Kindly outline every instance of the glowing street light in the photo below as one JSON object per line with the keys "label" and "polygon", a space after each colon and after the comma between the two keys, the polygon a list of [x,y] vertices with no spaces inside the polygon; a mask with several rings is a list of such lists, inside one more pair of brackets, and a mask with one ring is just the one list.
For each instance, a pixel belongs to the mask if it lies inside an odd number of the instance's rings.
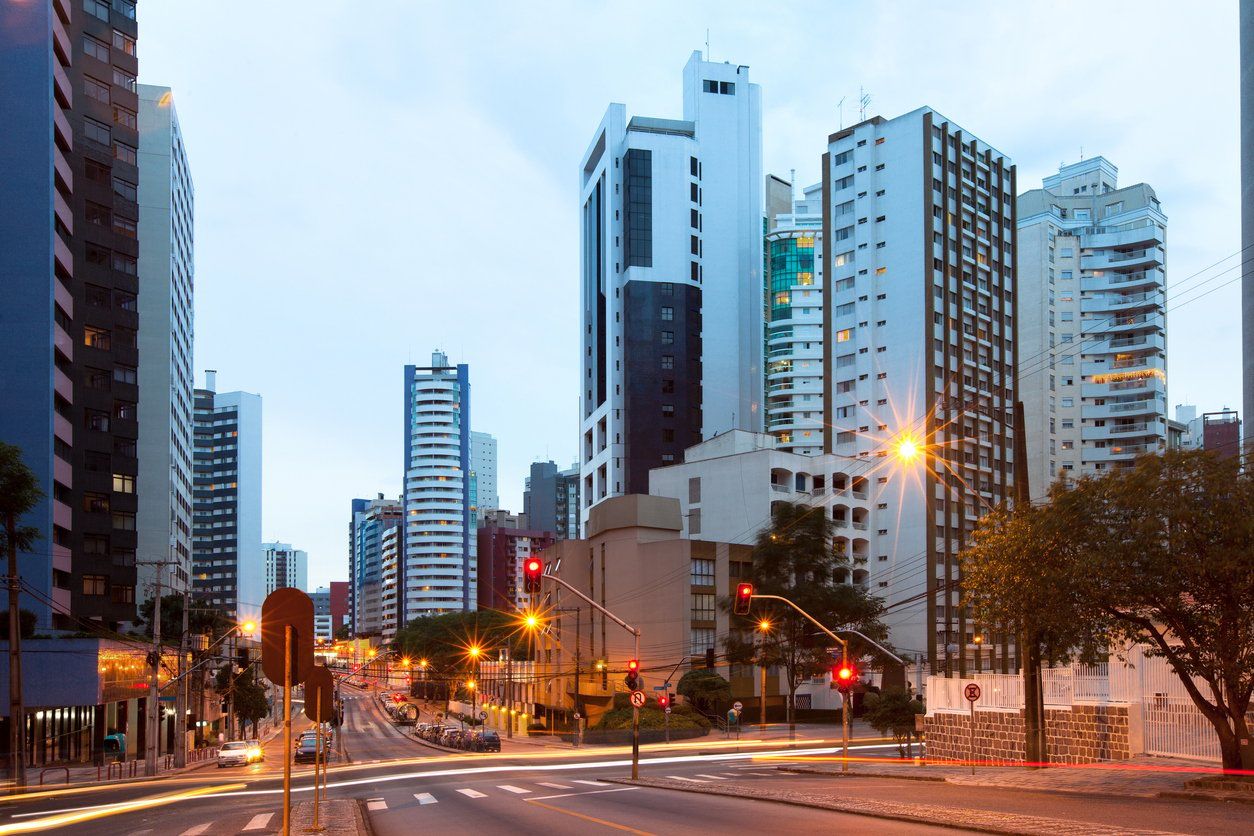
{"label": "glowing street light", "polygon": [[759,631],[764,633],[769,632],[771,626],[771,622],[767,619],[763,619],[759,622],[758,627]]}
{"label": "glowing street light", "polygon": [[537,629],[540,624],[540,619],[535,613],[527,613],[524,618],[524,624],[528,629],[533,630]]}
{"label": "glowing street light", "polygon": [[256,623],[252,621],[248,621],[241,625],[241,629],[244,634],[248,634],[250,635],[254,633],[257,627]]}
{"label": "glowing street light", "polygon": [[471,658],[476,659],[480,656],[481,648],[477,645],[473,645],[468,649],[468,653]]}
{"label": "glowing street light", "polygon": [[909,436],[904,436],[896,442],[894,449],[894,454],[897,459],[905,463],[911,463],[920,456],[922,452],[921,445],[913,438]]}

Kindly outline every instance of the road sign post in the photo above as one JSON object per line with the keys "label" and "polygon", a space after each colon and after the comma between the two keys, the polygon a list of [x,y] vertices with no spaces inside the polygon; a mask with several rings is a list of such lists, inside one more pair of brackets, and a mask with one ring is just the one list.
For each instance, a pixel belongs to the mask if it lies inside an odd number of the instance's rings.
{"label": "road sign post", "polygon": [[274,591],[267,596],[262,606],[262,668],[270,682],[282,681],[283,685],[284,767],[282,836],[290,836],[290,803],[292,751],[291,730],[291,689],[294,683],[304,681],[314,668],[313,639],[313,604],[308,595],[297,589],[286,587]]}
{"label": "road sign post", "polygon": [[964,689],[964,695],[969,703],[970,713],[969,757],[971,769],[971,774],[975,775],[975,703],[980,699],[981,693],[981,687],[976,683],[973,682],[966,685]]}

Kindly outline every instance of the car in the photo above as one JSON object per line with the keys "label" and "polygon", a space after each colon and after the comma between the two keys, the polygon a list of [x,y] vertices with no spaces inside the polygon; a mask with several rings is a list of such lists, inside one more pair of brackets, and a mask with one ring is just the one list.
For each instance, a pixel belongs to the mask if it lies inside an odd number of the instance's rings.
{"label": "car", "polygon": [[218,752],[217,765],[220,768],[237,765],[247,765],[261,761],[265,758],[259,741],[253,740],[251,741],[232,741],[224,743]]}
{"label": "car", "polygon": [[472,739],[471,747],[474,751],[491,752],[501,752],[501,743],[499,734],[493,730],[485,730],[474,735]]}
{"label": "car", "polygon": [[305,762],[314,763],[319,756],[317,751],[319,751],[316,736],[302,737],[296,748],[294,758],[294,763],[301,763]]}

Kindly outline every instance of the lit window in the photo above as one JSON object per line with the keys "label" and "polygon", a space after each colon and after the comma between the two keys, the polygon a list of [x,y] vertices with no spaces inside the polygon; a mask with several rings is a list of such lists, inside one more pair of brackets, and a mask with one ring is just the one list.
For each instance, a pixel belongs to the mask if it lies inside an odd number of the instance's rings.
{"label": "lit window", "polygon": [[851,338],[853,329],[842,329],[836,333],[836,342],[841,343],[849,341]]}

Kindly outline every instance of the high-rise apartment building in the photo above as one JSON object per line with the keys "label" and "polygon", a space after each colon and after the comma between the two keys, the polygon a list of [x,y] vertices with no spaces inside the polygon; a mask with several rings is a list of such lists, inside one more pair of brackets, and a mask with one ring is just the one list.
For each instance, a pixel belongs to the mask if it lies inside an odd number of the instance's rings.
{"label": "high-rise apartment building", "polygon": [[580,478],[579,467],[577,463],[566,470],[559,471],[554,461],[531,463],[530,474],[525,481],[523,514],[527,521],[527,526],[536,530],[552,532],[556,540],[579,538],[580,504],[579,500]]}
{"label": "high-rise apartment building", "polygon": [[816,455],[823,451],[823,362],[822,183],[808,187],[800,200],[794,198],[792,183],[768,174],[765,185],[766,201],[765,272],[766,313],[765,378],[767,432],[776,438],[779,449],[806,455]]}
{"label": "high-rise apartment building", "polygon": [[403,624],[418,616],[475,609],[475,522],[470,493],[471,454],[469,370],[467,364],[449,365],[447,356],[436,350],[428,367],[405,366],[405,404],[404,557],[398,580],[401,590],[398,621]]}
{"label": "high-rise apartment building", "polygon": [[375,499],[352,499],[349,538],[348,620],[354,638],[381,635],[383,624],[383,545],[385,532],[402,526],[403,508],[401,500],[386,499],[381,492]]}
{"label": "high-rise apartment building", "polygon": [[[1015,168],[1004,154],[926,106],[894,119],[875,117],[831,135],[823,163],[823,340],[825,452],[862,461],[844,471],[853,482],[863,482],[867,511],[850,545],[874,563],[872,591],[884,596],[895,645],[926,656],[934,670],[961,671],[974,650],[973,637],[987,627],[974,623],[961,603],[958,555],[981,513],[1012,496],[1015,382]],[[1004,637],[988,635],[988,642],[1001,644]]]}
{"label": "high-rise apartment building", "polygon": [[195,389],[193,451],[193,594],[200,605],[217,608],[241,622],[258,618],[266,592],[265,556],[262,543],[262,400],[259,395],[240,391],[223,393],[216,392],[216,371],[207,371],[205,389]]}
{"label": "high-rise apartment building", "polygon": [[0,110],[5,116],[0,141],[6,164],[0,183],[0,274],[5,277],[6,301],[0,313],[0,383],[7,404],[0,412],[0,440],[16,445],[36,475],[45,498],[22,520],[41,534],[36,549],[19,557],[19,572],[32,591],[23,595],[22,606],[35,612],[39,625],[71,629],[84,618],[114,626],[135,618],[138,486],[138,419],[138,117],[135,3],[50,1],[6,4],[0,35]]}
{"label": "high-rise apartment building", "polygon": [[477,545],[478,577],[477,598],[479,608],[512,612],[540,604],[523,590],[523,561],[527,558],[536,555],[556,542],[551,532],[503,526],[491,520],[477,530]]}
{"label": "high-rise apartment building", "polygon": [[291,544],[278,542],[268,542],[262,544],[265,562],[265,594],[267,595],[277,589],[287,587],[306,591],[308,584],[308,557],[307,552],[293,548]]}
{"label": "high-rise apartment building", "polygon": [[383,530],[380,546],[380,569],[379,604],[380,634],[385,641],[393,639],[398,629],[406,623],[404,612],[402,583],[404,567],[404,533],[400,524]]}
{"label": "high-rise apartment building", "polygon": [[1041,498],[1059,475],[1079,477],[1131,465],[1138,454],[1163,452],[1168,446],[1167,416],[1165,290],[1165,238],[1167,221],[1153,189],[1145,183],[1119,188],[1116,167],[1101,156],[1064,166],[1043,185],[1018,197],[1019,390],[1025,407],[1030,493]]}
{"label": "high-rise apartment building", "polygon": [[743,65],[706,62],[698,51],[692,55],[683,72],[683,119],[627,118],[624,105],[611,103],[580,163],[582,368],[580,461],[584,520],[591,506],[610,496],[647,491],[649,468],[681,460],[684,449],[706,437],[737,427],[752,429],[762,427],[762,201],[760,91]]}
{"label": "high-rise apartment building", "polygon": [[[163,582],[178,590],[187,589],[192,572],[191,519],[192,515],[193,309],[194,192],[186,151],[170,88],[139,84],[139,220],[138,292],[140,365],[138,371],[139,393],[138,484],[144,487],[139,496],[137,519],[138,552],[145,561],[167,557],[177,562],[165,572]],[[139,588],[144,598],[150,597],[155,567],[139,564]]]}
{"label": "high-rise apartment building", "polygon": [[499,507],[498,478],[497,474],[498,450],[498,443],[496,438],[487,433],[471,431],[470,435],[471,451],[471,470],[470,474],[471,486],[471,503],[477,523]]}
{"label": "high-rise apartment building", "polygon": [[334,629],[331,611],[331,590],[327,587],[320,587],[316,590],[310,591],[309,595],[314,607],[314,624],[315,642],[330,642],[333,638]]}

